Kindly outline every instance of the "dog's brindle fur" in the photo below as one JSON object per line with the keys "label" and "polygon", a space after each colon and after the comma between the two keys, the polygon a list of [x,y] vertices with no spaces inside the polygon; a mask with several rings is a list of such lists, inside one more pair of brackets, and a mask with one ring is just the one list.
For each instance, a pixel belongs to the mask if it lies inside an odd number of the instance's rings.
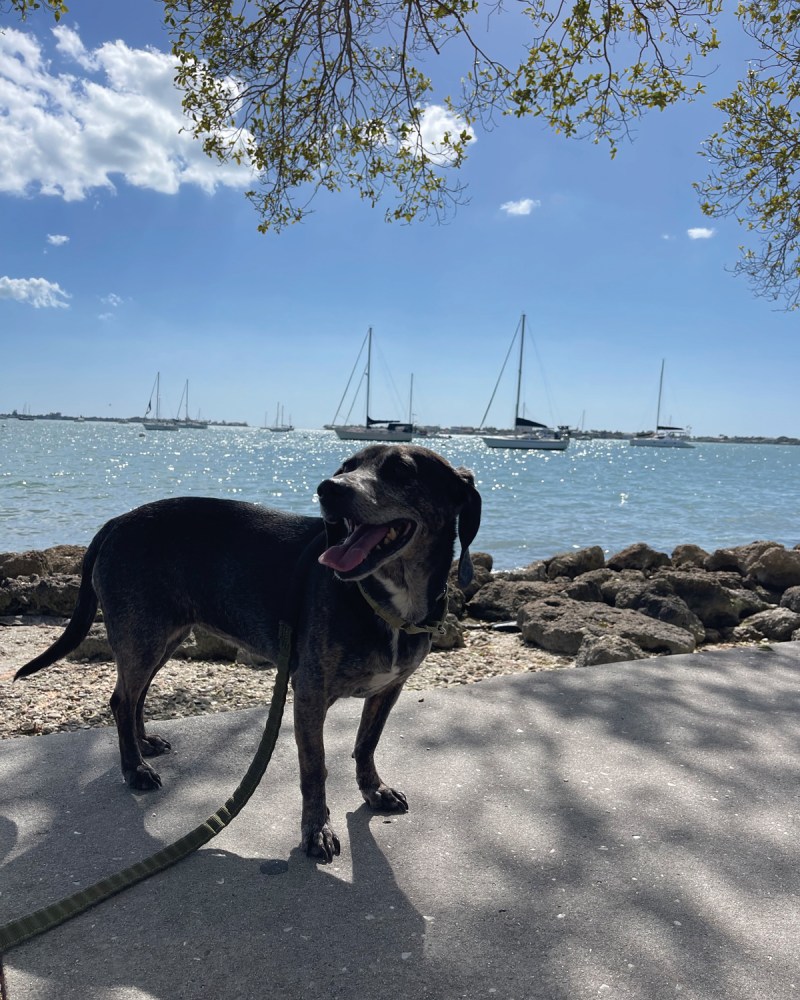
{"label": "dog's brindle fur", "polygon": [[[330,862],[341,846],[330,824],[325,792],[324,720],[329,707],[343,695],[366,698],[354,750],[357,781],[365,801],[374,809],[406,811],[406,795],[382,782],[374,763],[374,753],[386,721],[405,681],[431,649],[430,634],[409,634],[391,627],[368,606],[355,581],[382,607],[410,623],[423,624],[442,604],[457,528],[461,547],[459,571],[463,584],[473,575],[468,550],[480,523],[480,499],[471,474],[423,447],[374,445],[360,451],[317,487],[323,518],[297,516],[242,502],[190,496],[151,503],[109,521],[97,534],[85,553],[77,607],[63,634],[46,651],[16,672],[19,678],[45,668],[78,646],[89,630],[100,602],[119,677],[110,703],[117,723],[123,775],[131,787],[142,790],[160,787],[160,775],[143,759],[169,751],[169,741],[144,729],[143,706],[150,681],[196,624],[276,662],[280,620],[288,614],[294,621],[293,675],[295,734],[299,755],[302,797],[302,843],[308,854]],[[352,528],[393,523],[399,534],[374,545],[375,532],[361,547],[370,551],[343,558],[341,552],[354,548]]]}

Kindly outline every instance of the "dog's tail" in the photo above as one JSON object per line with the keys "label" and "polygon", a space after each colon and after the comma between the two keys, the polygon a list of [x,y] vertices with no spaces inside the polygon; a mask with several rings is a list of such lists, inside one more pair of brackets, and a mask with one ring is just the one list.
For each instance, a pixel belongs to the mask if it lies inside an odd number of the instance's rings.
{"label": "dog's tail", "polygon": [[93,539],[84,556],[77,603],[70,620],[61,636],[55,640],[49,648],[20,668],[15,675],[15,680],[31,675],[53,664],[78,647],[87,635],[94,620],[98,605],[98,600],[92,581],[93,570],[101,545],[108,533],[109,523]]}

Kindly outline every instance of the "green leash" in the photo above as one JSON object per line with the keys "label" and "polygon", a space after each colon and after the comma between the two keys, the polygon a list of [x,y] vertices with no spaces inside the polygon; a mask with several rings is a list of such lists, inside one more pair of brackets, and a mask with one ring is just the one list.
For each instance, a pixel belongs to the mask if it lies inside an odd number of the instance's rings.
{"label": "green leash", "polygon": [[283,621],[280,625],[280,646],[277,675],[268,717],[258,750],[247,772],[236,790],[220,809],[189,833],[165,848],[123,870],[44,908],[0,926],[0,957],[10,949],[61,924],[96,905],[178,862],[207,843],[230,823],[249,800],[267,769],[278,737],[288,688],[292,647],[292,627]]}

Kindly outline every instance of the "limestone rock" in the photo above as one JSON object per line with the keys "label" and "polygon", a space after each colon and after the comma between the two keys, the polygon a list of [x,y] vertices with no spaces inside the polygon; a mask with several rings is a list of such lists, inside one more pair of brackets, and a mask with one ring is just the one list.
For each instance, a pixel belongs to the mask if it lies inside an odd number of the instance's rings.
{"label": "limestone rock", "polygon": [[647,654],[634,642],[619,636],[610,635],[608,636],[599,636],[585,639],[581,645],[575,660],[575,666],[580,667],[619,662],[623,662],[647,658]]}
{"label": "limestone rock", "polygon": [[534,581],[512,581],[495,578],[482,588],[468,605],[468,612],[472,617],[487,621],[502,621],[516,617],[517,611],[525,602],[556,593],[559,588],[553,583]]}
{"label": "limestone rock", "polygon": [[613,635],[632,641],[640,648],[649,652],[686,653],[694,651],[696,643],[693,635],[684,629],[652,619],[633,610],[608,607],[604,604],[581,603],[559,595],[524,604],[520,609],[517,619],[524,640],[553,652],[576,655],[585,638]]}
{"label": "limestone rock", "polygon": [[627,547],[614,555],[607,560],[607,565],[613,570],[635,569],[647,572],[662,566],[670,565],[671,561],[667,554],[655,550],[645,543],[640,542]]}
{"label": "limestone rock", "polygon": [[595,546],[559,554],[546,561],[548,578],[552,580],[562,576],[572,579],[584,573],[603,568],[605,563],[604,553],[600,546]]}
{"label": "limestone rock", "polygon": [[800,550],[787,550],[781,546],[775,546],[764,551],[754,560],[749,564],[748,573],[760,583],[768,588],[782,590],[800,585]]}

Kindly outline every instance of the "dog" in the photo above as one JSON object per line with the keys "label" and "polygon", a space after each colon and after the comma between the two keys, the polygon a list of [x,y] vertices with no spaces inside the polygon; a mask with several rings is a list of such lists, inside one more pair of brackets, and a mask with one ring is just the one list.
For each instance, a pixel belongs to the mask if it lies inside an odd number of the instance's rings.
{"label": "dog", "polygon": [[170,498],[147,504],[106,522],[86,549],[76,608],[62,635],[44,652],[17,671],[16,680],[51,665],[78,646],[88,632],[100,604],[117,667],[117,682],[110,703],[117,727],[123,776],[133,790],[160,788],[160,775],[144,760],[170,751],[170,742],[144,727],[144,700],[153,677],[196,625],[277,662],[281,619],[293,622],[292,683],[302,799],[301,840],[307,855],[330,863],[341,845],[331,825],[327,803],[323,726],[328,708],[342,696],[365,698],[353,754],[358,786],[366,802],[376,810],[407,811],[407,797],[380,779],[373,757],[385,724],[406,680],[422,662],[447,611],[447,582],[457,533],[460,544],[458,582],[465,587],[474,574],[468,549],[480,526],[481,498],[470,471],[454,467],[434,451],[414,445],[371,445],[355,454],[317,488],[322,517],[300,516],[245,502],[201,497]]}

